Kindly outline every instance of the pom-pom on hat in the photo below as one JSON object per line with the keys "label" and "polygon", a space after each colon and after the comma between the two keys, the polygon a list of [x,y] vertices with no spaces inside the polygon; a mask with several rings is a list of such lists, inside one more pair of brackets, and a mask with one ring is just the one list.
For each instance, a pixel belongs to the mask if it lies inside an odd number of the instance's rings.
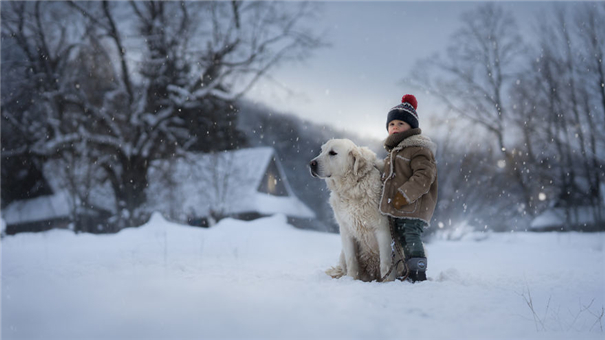
{"label": "pom-pom on hat", "polygon": [[403,121],[407,123],[414,129],[419,127],[419,123],[418,116],[416,109],[418,104],[414,95],[407,94],[402,97],[402,103],[394,107],[390,110],[388,114],[386,126],[388,131],[388,126],[391,121],[395,120],[399,120]]}

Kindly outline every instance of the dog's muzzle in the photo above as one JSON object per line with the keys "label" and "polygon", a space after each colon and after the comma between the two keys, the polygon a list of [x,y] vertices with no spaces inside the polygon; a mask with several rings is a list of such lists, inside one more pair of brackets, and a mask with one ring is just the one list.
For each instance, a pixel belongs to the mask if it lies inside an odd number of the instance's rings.
{"label": "dog's muzzle", "polygon": [[317,174],[318,168],[318,164],[316,160],[312,160],[309,164],[310,171],[312,176],[315,177],[319,177],[318,172]]}

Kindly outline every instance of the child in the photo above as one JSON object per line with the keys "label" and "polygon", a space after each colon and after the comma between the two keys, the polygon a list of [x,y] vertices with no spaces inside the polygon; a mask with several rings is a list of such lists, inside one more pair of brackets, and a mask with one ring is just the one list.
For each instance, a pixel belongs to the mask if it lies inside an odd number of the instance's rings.
{"label": "child", "polygon": [[414,96],[407,94],[402,99],[402,104],[398,105],[391,109],[388,115],[386,124],[389,135],[383,144],[389,154],[385,160],[383,178],[383,187],[380,205],[380,212],[394,219],[395,235],[402,246],[409,271],[408,279],[413,282],[426,280],[427,259],[421,237],[424,228],[429,226],[437,201],[437,170],[435,159],[436,146],[428,137],[421,135],[417,112],[417,101]]}

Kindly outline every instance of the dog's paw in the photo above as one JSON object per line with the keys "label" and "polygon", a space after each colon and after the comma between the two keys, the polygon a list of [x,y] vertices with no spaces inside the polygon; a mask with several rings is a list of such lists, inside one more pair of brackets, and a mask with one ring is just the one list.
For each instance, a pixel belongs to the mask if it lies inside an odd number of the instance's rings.
{"label": "dog's paw", "polygon": [[325,273],[333,278],[337,279],[342,277],[346,275],[346,273],[342,267],[340,266],[335,266],[337,267],[332,267],[326,270]]}

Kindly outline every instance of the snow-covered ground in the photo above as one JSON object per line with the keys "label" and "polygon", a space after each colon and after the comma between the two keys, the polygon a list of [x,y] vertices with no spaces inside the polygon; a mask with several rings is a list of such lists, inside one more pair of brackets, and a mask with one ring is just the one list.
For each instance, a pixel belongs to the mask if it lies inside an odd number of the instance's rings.
{"label": "snow-covered ground", "polygon": [[339,235],[299,230],[287,224],[285,216],[279,215],[250,222],[225,219],[209,230],[168,223],[157,214],[148,224],[112,235],[75,234],[64,230],[9,236],[2,239],[1,339],[131,339],[294,338],[317,339],[354,338],[377,339],[603,339],[605,295],[604,234],[547,233],[470,234],[458,241],[435,241],[428,244],[430,281],[414,284],[406,282],[365,283],[345,278],[334,281],[322,272],[336,262],[340,249]]}

